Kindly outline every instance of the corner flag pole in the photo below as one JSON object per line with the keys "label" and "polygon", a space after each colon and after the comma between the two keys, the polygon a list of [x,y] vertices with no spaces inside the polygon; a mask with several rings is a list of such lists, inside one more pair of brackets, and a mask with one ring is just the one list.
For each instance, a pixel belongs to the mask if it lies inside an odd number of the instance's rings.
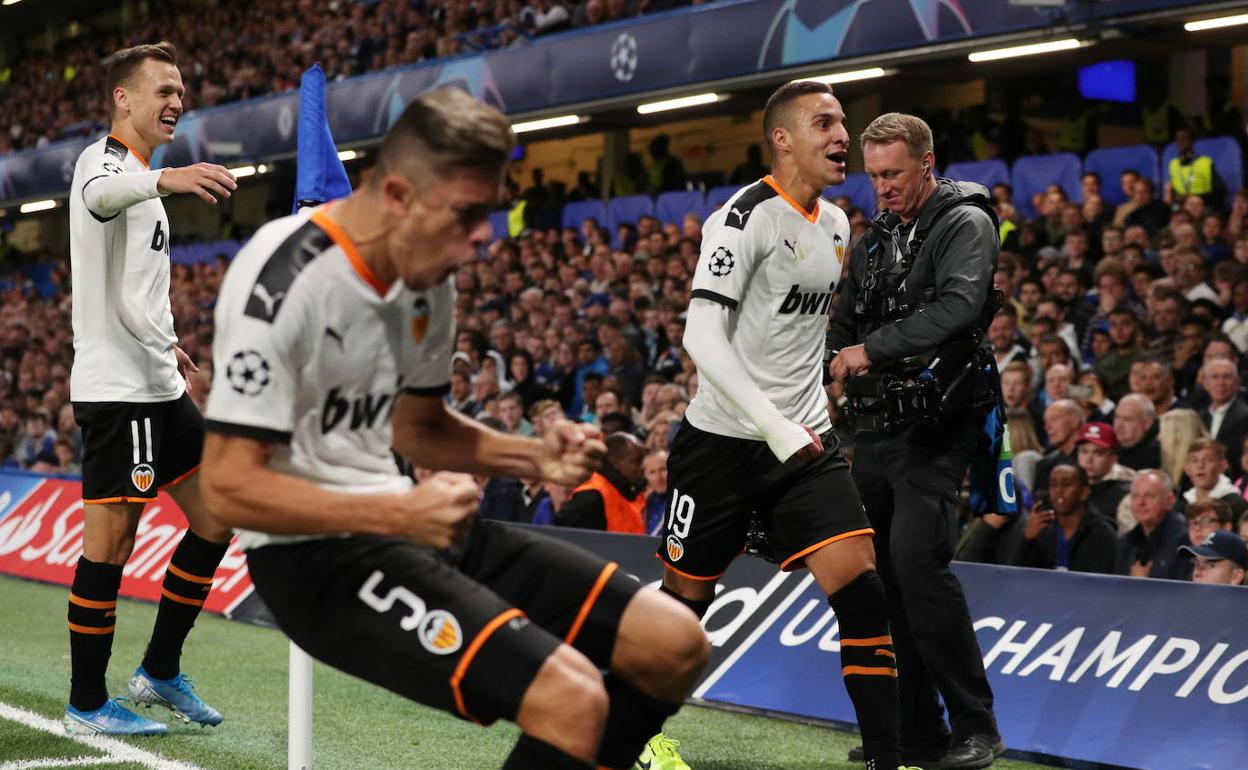
{"label": "corner flag pole", "polygon": [[[309,68],[301,77],[299,116],[297,135],[297,170],[294,211],[351,194],[351,186],[331,133],[325,109],[326,90],[324,74],[318,62]],[[313,699],[312,658],[291,641],[289,650],[288,697],[288,770],[312,770],[312,705]]]}

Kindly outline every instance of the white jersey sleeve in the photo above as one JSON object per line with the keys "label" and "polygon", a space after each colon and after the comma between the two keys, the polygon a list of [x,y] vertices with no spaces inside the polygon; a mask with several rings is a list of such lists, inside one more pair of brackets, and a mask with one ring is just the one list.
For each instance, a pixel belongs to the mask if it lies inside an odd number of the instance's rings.
{"label": "white jersey sleeve", "polygon": [[164,170],[133,171],[127,172],[115,157],[104,153],[94,153],[84,156],[84,165],[81,171],[87,175],[81,193],[84,205],[98,220],[103,221],[136,204],[149,199],[159,197],[158,182]]}
{"label": "white jersey sleeve", "polygon": [[266,264],[268,238],[257,237],[239,252],[221,287],[215,312],[214,358],[216,363],[206,416],[210,429],[218,432],[285,444],[289,442],[296,422],[299,375],[305,359],[304,331],[308,323],[306,293],[294,293],[282,301],[281,310],[268,321],[263,313],[249,312],[248,306],[254,295],[258,271]]}
{"label": "white jersey sleeve", "polygon": [[693,279],[691,297],[710,299],[736,310],[742,300],[761,255],[765,253],[773,238],[774,227],[769,217],[753,217],[754,207],[747,201],[743,204],[741,200],[749,195],[737,195],[711,216],[704,227],[701,251]]}

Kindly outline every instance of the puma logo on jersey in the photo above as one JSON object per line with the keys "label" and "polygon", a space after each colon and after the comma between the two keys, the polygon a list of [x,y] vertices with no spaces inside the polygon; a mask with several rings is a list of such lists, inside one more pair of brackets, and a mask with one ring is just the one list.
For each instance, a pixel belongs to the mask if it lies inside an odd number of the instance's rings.
{"label": "puma logo on jersey", "polygon": [[729,211],[728,217],[736,217],[737,219],[738,226],[743,227],[750,212],[749,208],[744,211],[736,207],[731,207]]}
{"label": "puma logo on jersey", "polygon": [[778,310],[780,314],[789,314],[798,313],[803,315],[814,314],[828,314],[835,284],[830,284],[827,292],[800,292],[800,285],[793,284]]}
{"label": "puma logo on jersey", "polygon": [[790,243],[786,238],[783,242],[784,244],[793,254],[796,258],[796,250],[794,244]]}
{"label": "puma logo on jersey", "polygon": [[324,331],[325,335],[338,342],[341,351],[345,351],[345,343],[343,335],[331,327],[327,326]]}
{"label": "puma logo on jersey", "polygon": [[282,291],[277,292],[270,296],[268,289],[262,284],[258,283],[253,287],[252,296],[259,300],[264,306],[264,313],[270,319],[276,315],[277,310],[285,296],[286,292]]}

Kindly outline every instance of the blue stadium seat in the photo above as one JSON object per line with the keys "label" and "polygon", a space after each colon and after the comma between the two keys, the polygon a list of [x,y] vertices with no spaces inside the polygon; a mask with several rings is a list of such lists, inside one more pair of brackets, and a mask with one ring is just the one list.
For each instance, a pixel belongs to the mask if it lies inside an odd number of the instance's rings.
{"label": "blue stadium seat", "polygon": [[684,216],[690,212],[704,217],[705,201],[703,193],[699,190],[690,191],[671,191],[662,193],[657,197],[655,207],[655,215],[662,224],[674,223],[678,225],[682,224]]}
{"label": "blue stadium seat", "polygon": [[650,196],[645,194],[616,197],[610,200],[607,206],[607,220],[606,225],[614,236],[619,225],[625,223],[636,223],[641,216],[654,214],[654,201]]}
{"label": "blue stadium seat", "polygon": [[[1211,158],[1217,171],[1228,188],[1228,205],[1235,194],[1242,186],[1243,168],[1243,159],[1239,145],[1233,139],[1226,137],[1211,137],[1195,140],[1195,150],[1198,155],[1205,155]],[[1161,183],[1158,187],[1158,193],[1169,177],[1169,161],[1177,155],[1175,144],[1171,142],[1162,152],[1160,169]]]}
{"label": "blue stadium seat", "polygon": [[993,185],[1001,183],[1011,184],[1009,169],[1005,162],[999,159],[992,159],[983,161],[952,163],[944,170],[943,176],[954,180],[975,182],[983,185],[991,189]]}
{"label": "blue stadium seat", "polygon": [[839,196],[848,196],[854,205],[863,210],[868,217],[873,217],[877,207],[877,197],[869,178],[865,173],[856,173],[847,175],[845,182],[840,185],[826,187],[823,192],[823,197],[829,200]]}
{"label": "blue stadium seat", "polygon": [[1023,216],[1032,217],[1037,215],[1032,205],[1032,196],[1052,184],[1058,184],[1065,192],[1069,201],[1082,202],[1082,191],[1081,180],[1082,166],[1078,156],[1072,153],[1057,153],[1053,154],[1020,157],[1015,161],[1013,169],[1014,206]]}
{"label": "blue stadium seat", "polygon": [[1084,162],[1084,172],[1097,172],[1101,179],[1101,195],[1107,205],[1116,206],[1126,202],[1127,196],[1121,189],[1120,178],[1123,171],[1134,170],[1157,184],[1158,180],[1158,159],[1156,151],[1151,145],[1141,144],[1122,147],[1092,150],[1087,155]]}
{"label": "blue stadium seat", "polygon": [[587,218],[594,218],[600,226],[607,226],[607,213],[605,204],[600,200],[587,200],[567,203],[563,208],[562,217],[562,226],[576,228],[579,232],[582,222]]}
{"label": "blue stadium seat", "polygon": [[706,194],[704,213],[704,219],[709,216],[717,210],[725,203],[741,188],[735,185],[725,185],[711,188]]}
{"label": "blue stadium seat", "polygon": [[495,239],[505,238],[509,236],[508,225],[508,216],[509,212],[505,209],[500,209],[489,214],[489,220],[492,230],[492,238]]}

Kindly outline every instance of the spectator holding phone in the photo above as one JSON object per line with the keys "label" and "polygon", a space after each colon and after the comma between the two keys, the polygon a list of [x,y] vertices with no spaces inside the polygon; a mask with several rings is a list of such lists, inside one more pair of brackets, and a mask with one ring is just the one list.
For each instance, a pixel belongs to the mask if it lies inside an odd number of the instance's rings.
{"label": "spectator holding phone", "polygon": [[1024,525],[1023,536],[1011,556],[1010,563],[1016,566],[1107,574],[1113,571],[1117,531],[1107,518],[1088,512],[1087,503],[1090,493],[1090,484],[1087,472],[1077,465],[1061,464],[1050,470],[1048,494],[1038,497]]}

